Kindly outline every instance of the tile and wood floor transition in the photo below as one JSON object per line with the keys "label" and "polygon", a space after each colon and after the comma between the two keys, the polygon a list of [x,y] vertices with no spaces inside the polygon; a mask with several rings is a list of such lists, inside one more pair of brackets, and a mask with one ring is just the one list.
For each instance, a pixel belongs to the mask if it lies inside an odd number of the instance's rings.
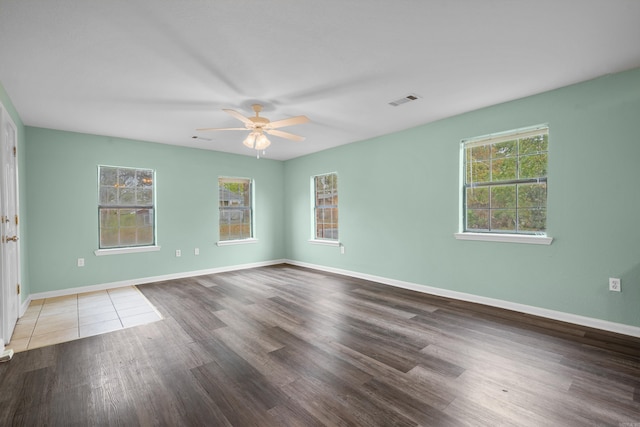
{"label": "tile and wood floor transition", "polygon": [[640,339],[464,302],[440,298],[357,279],[284,265],[142,285],[138,287],[163,316],[164,320],[18,353],[11,362],[0,364],[0,425],[51,425],[336,426],[586,426],[640,425]]}
{"label": "tile and wood floor transition", "polygon": [[24,314],[18,321],[10,342],[6,347],[18,352],[86,337],[160,320],[161,316],[137,288],[131,286],[119,288],[37,300],[33,300]]}

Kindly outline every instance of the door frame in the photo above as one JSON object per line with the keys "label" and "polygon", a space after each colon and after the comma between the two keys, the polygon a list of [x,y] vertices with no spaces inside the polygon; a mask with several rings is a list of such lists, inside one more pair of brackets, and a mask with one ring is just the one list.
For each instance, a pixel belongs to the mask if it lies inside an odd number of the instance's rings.
{"label": "door frame", "polygon": [[[21,296],[16,289],[16,285],[21,283],[21,270],[20,239],[15,242],[16,283],[7,283],[4,279],[4,273],[0,270],[0,338],[3,342],[2,344],[8,343],[11,338],[17,319],[20,315],[21,303]],[[20,225],[17,219],[20,217],[19,198],[19,180],[17,149],[18,141],[18,135],[15,123],[2,103],[0,101],[0,157],[5,152],[3,144],[12,144],[15,148],[14,157],[15,166],[13,179],[15,190],[15,212],[18,217],[9,219],[16,222],[16,236],[20,237]],[[2,173],[0,177],[0,211],[5,212],[7,208],[3,206],[4,196],[7,184],[4,179],[4,172],[0,168]],[[5,243],[0,243],[0,264],[3,270],[7,262],[6,258],[7,254],[4,247]],[[7,124],[13,131],[13,141],[5,141],[4,134],[4,128]],[[15,312],[16,319],[9,319],[9,313]],[[3,225],[0,231],[5,232],[5,226]],[[4,215],[8,215],[8,213],[1,213]]]}

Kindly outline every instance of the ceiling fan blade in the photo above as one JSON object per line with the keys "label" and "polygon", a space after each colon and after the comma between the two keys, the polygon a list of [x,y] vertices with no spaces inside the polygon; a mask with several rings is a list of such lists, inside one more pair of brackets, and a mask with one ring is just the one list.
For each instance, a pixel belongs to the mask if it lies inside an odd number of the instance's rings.
{"label": "ceiling fan blade", "polygon": [[267,126],[272,129],[304,123],[309,122],[309,118],[303,115],[302,116],[298,116],[286,119],[275,121],[268,124]]}
{"label": "ceiling fan blade", "polygon": [[198,128],[200,129],[196,129],[196,131],[220,131],[239,130],[248,130],[245,128]]}
{"label": "ceiling fan blade", "polygon": [[265,130],[266,133],[272,135],[284,138],[298,142],[304,141],[306,137],[304,137],[286,132],[277,130]]}
{"label": "ceiling fan blade", "polygon": [[254,124],[250,119],[246,117],[234,110],[228,109],[224,109],[222,110],[246,124],[249,125],[253,126]]}

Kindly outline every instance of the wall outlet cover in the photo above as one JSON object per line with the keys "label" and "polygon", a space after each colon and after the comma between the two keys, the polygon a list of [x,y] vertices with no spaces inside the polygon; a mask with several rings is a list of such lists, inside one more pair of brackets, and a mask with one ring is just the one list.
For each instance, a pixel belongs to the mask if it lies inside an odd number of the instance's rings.
{"label": "wall outlet cover", "polygon": [[619,278],[609,278],[609,289],[610,291],[621,292],[621,282]]}

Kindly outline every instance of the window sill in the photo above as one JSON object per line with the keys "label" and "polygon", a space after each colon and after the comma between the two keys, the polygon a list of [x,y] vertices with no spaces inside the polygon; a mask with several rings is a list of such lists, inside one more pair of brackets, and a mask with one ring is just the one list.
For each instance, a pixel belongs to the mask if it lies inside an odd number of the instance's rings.
{"label": "window sill", "polygon": [[114,248],[110,249],[99,249],[93,252],[97,256],[113,255],[120,254],[134,253],[149,252],[158,251],[162,248],[159,246],[143,246],[139,247]]}
{"label": "window sill", "polygon": [[309,243],[319,245],[329,246],[338,247],[342,245],[339,241],[329,240],[311,239],[310,238]]}
{"label": "window sill", "polygon": [[553,242],[553,237],[544,236],[530,235],[508,234],[477,233],[464,232],[462,233],[454,233],[455,238],[459,240],[491,241],[494,242],[517,243],[528,244],[549,245]]}
{"label": "window sill", "polygon": [[223,241],[219,241],[215,244],[220,247],[221,246],[239,245],[248,244],[253,244],[258,242],[258,240],[254,238],[249,238],[251,239],[233,240]]}

